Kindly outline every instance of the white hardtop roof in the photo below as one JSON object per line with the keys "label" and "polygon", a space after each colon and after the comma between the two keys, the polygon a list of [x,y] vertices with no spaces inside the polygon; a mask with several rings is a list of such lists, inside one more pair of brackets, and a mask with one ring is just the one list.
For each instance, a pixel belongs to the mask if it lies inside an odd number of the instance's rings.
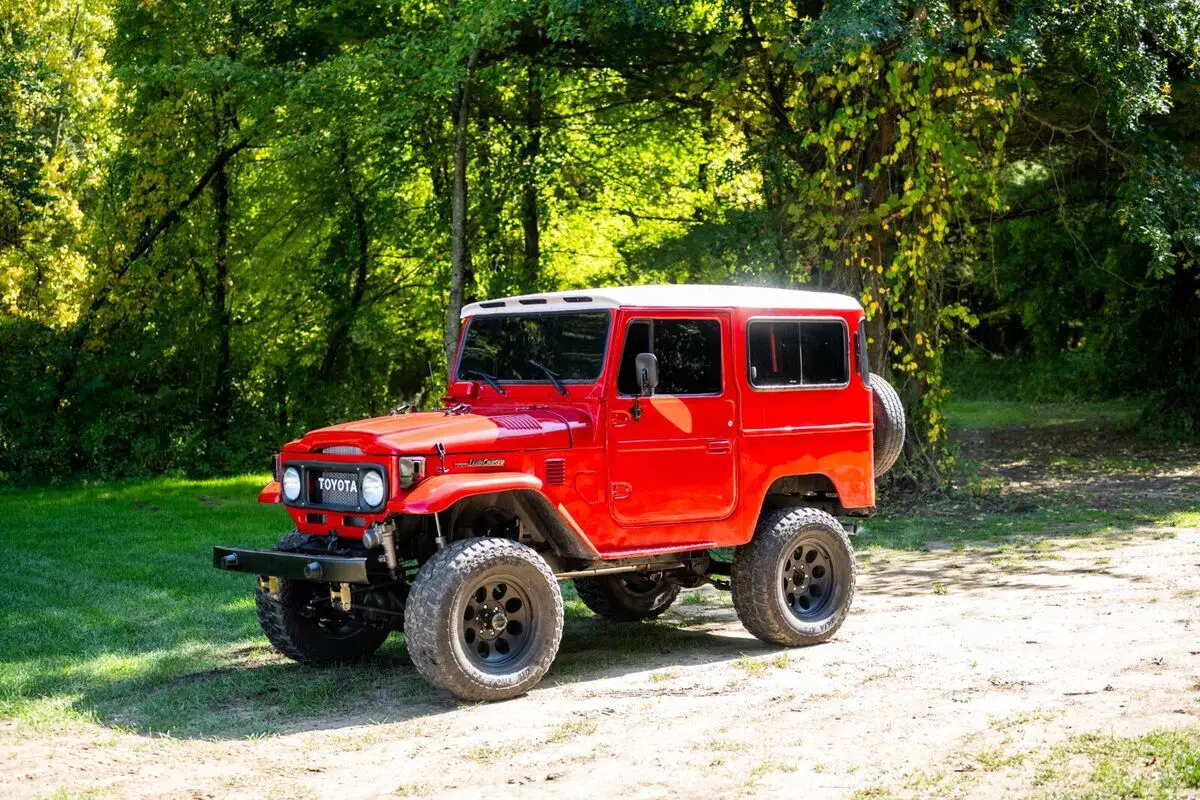
{"label": "white hardtop roof", "polygon": [[472,303],[462,309],[463,318],[479,315],[558,310],[630,307],[655,308],[748,308],[829,311],[856,311],[862,309],[857,300],[846,295],[808,290],[793,290],[762,287],[681,284],[677,285],[648,285],[605,288],[532,294]]}

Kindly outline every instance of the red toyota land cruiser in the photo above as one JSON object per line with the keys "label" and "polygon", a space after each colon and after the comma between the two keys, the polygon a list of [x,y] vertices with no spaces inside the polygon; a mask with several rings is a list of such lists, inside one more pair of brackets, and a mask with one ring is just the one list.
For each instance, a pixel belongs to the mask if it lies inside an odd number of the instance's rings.
{"label": "red toyota land cruiser", "polygon": [[344,663],[369,657],[393,630],[403,630],[413,664],[428,680],[467,700],[499,700],[526,692],[546,674],[560,644],[564,610],[556,581],[572,579],[581,600],[596,613],[617,620],[647,620],[663,614],[682,588],[709,583],[729,589],[739,618],[754,636],[784,646],[812,645],[832,637],[850,610],[856,574],[851,542],[838,517],[867,516],[875,510],[874,479],[891,467],[904,443],[904,418],[894,390],[868,372],[862,308],[854,299],[837,294],[757,288],[683,285],[630,287],[541,294],[476,303],[463,309],[463,333],[443,409],[416,414],[406,407],[383,417],[322,428],[286,445],[277,458],[276,478],[259,495],[260,502],[283,504],[296,527],[269,551],[215,547],[214,566],[258,575],[257,608],[263,630],[277,651],[306,664]]}

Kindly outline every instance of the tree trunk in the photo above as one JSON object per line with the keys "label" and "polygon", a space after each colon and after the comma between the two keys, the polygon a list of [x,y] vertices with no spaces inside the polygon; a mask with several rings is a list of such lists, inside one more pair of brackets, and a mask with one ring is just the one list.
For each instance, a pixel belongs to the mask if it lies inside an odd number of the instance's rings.
{"label": "tree trunk", "polygon": [[[877,176],[871,181],[870,194],[872,211],[884,206],[891,192],[892,167],[883,163],[894,147],[896,120],[896,110],[889,108],[878,119],[875,138],[870,151],[871,163],[882,165]],[[885,376],[891,372],[888,366],[890,361],[888,327],[888,321],[883,313],[868,322],[868,334],[872,341],[869,347],[869,362],[876,371]],[[872,261],[886,270],[892,254],[889,245],[892,239],[879,223],[871,229],[872,241]],[[866,270],[859,285],[859,294],[869,292],[878,298],[878,291],[883,277],[873,270]]]}
{"label": "tree trunk", "polygon": [[355,246],[355,272],[349,296],[343,305],[336,311],[329,327],[330,331],[322,361],[318,371],[318,377],[321,382],[327,382],[332,375],[344,343],[349,334],[366,292],[370,261],[370,235],[366,213],[366,202],[354,185],[348,155],[348,148],[344,136],[340,144],[339,163],[343,186],[350,203],[351,221],[354,228]]}
{"label": "tree trunk", "polygon": [[467,73],[456,94],[453,106],[454,112],[455,139],[451,239],[451,268],[449,302],[445,332],[444,347],[448,368],[452,365],[461,329],[460,315],[464,302],[464,292],[470,257],[467,247],[467,132],[469,120],[469,95],[470,81],[478,56],[478,50],[473,50],[468,58]]}
{"label": "tree trunk", "polygon": [[282,367],[275,366],[275,388],[277,419],[278,429],[281,436],[285,433],[289,424],[288,398],[286,377]]}
{"label": "tree trunk", "polygon": [[214,278],[212,308],[217,328],[217,363],[213,396],[213,420],[218,437],[223,439],[229,427],[232,400],[231,349],[231,310],[229,298],[231,287],[228,246],[230,216],[229,209],[229,182],[227,170],[223,165],[215,175],[212,182],[212,188],[215,217]]}
{"label": "tree trunk", "polygon": [[537,162],[540,154],[543,111],[543,102],[541,90],[537,83],[536,65],[530,64],[528,74],[528,87],[526,99],[525,118],[527,140],[521,154],[522,167],[525,177],[522,188],[521,218],[524,239],[523,268],[524,288],[529,291],[537,291],[540,256],[539,201],[537,175]]}

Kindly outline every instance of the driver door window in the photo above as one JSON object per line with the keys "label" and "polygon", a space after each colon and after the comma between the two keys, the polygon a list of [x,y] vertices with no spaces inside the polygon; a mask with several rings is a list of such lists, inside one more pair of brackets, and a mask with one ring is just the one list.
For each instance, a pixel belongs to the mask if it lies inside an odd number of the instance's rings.
{"label": "driver door window", "polygon": [[721,323],[715,319],[656,319],[652,320],[636,320],[630,323],[623,350],[618,378],[618,393],[623,396],[631,396],[639,393],[635,364],[636,355],[647,352],[655,354],[658,360],[659,382],[654,394],[679,396],[720,394],[722,390],[721,346]]}

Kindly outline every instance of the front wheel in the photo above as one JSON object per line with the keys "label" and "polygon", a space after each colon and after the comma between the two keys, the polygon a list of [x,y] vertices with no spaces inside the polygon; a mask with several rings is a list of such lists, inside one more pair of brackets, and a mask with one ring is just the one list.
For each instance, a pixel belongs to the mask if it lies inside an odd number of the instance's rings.
{"label": "front wheel", "polygon": [[560,590],[545,560],[533,549],[512,540],[493,538],[471,538],[454,543],[434,555],[420,569],[408,597],[404,630],[410,657],[423,678],[464,700],[477,701],[503,700],[525,693],[542,679],[557,653],[563,629],[563,608]]}
{"label": "front wheel", "polygon": [[295,580],[280,579],[278,595],[272,595],[260,586],[256,593],[256,606],[261,627],[274,649],[293,660],[307,665],[320,666],[361,662],[371,657],[387,639],[388,630],[366,621],[356,612],[344,612],[334,609],[329,597],[329,584]]}
{"label": "front wheel", "polygon": [[790,508],[774,512],[761,521],[752,540],[735,551],[731,580],[732,598],[737,614],[747,630],[764,641],[785,646],[802,646],[820,643],[832,637],[848,615],[855,590],[856,570],[852,547],[844,528],[829,514],[812,508]]}

